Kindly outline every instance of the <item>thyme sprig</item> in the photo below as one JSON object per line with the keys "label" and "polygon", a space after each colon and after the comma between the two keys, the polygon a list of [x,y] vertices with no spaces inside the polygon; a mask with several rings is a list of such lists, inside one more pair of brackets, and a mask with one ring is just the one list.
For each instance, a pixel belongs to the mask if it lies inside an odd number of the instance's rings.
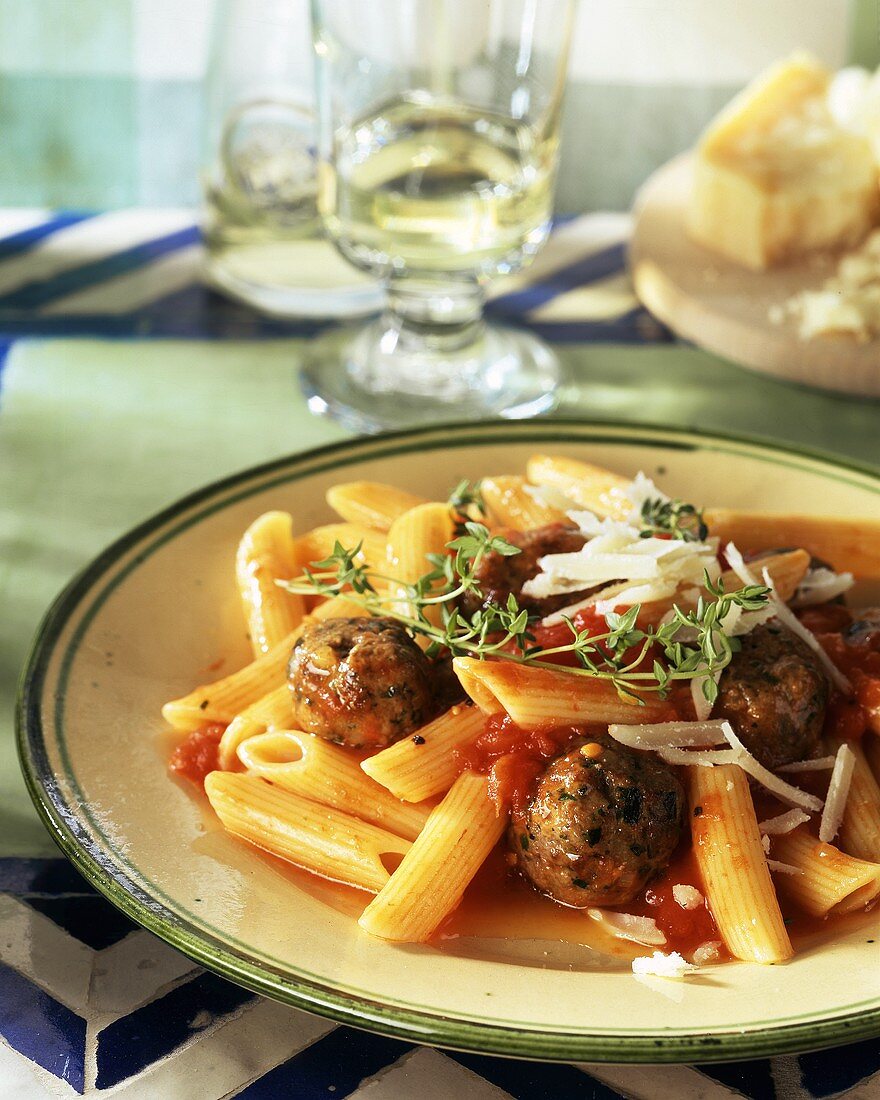
{"label": "thyme sprig", "polygon": [[[337,541],[332,554],[305,571],[303,576],[280,584],[292,593],[329,596],[342,594],[360,604],[368,614],[388,616],[429,640],[428,655],[435,656],[445,651],[455,656],[489,657],[610,681],[622,697],[641,703],[640,693],[656,692],[664,699],[675,681],[700,679],[704,697],[713,702],[717,694],[717,678],[741,643],[724,632],[724,620],[734,606],[751,612],[766,607],[770,590],[762,585],[748,585],[728,593],[705,572],[703,581],[709,597],[700,596],[693,609],[673,605],[669,619],[658,626],[639,627],[640,604],[619,613],[611,611],[604,616],[606,630],[594,631],[594,627],[579,627],[571,618],[563,617],[572,637],[550,648],[537,643],[534,619],[511,593],[503,605],[485,601],[470,616],[461,609],[461,598],[470,593],[480,596],[478,565],[489,552],[511,557],[521,550],[482,524],[466,520],[459,535],[447,544],[448,553],[428,556],[432,568],[413,584],[403,585],[395,578],[373,571],[359,559],[360,545],[347,549]],[[562,667],[551,658],[572,653],[577,667]],[[428,615],[439,608],[439,625]],[[650,668],[646,658],[656,646]]]}
{"label": "thyme sprig", "polygon": [[641,526],[640,533],[641,538],[649,538],[661,535],[684,541],[705,541],[708,535],[708,529],[703,519],[702,511],[691,504],[680,500],[671,500],[660,498],[649,498],[643,501],[640,511]]}

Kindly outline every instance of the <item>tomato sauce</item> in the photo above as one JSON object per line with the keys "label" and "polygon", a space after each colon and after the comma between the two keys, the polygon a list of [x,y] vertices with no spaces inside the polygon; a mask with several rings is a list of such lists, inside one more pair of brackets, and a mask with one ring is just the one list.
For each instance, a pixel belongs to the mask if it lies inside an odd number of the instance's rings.
{"label": "tomato sauce", "polygon": [[858,740],[870,725],[870,715],[880,712],[880,625],[867,629],[859,635],[845,639],[842,633],[854,623],[851,611],[842,605],[828,604],[806,609],[799,614],[805,626],[814,633],[827,654],[838,668],[846,675],[853,688],[853,698],[846,698],[838,692],[833,695],[828,708],[825,727],[826,733],[844,740]]}
{"label": "tomato sauce", "polygon": [[174,750],[169,761],[169,770],[202,789],[206,777],[211,771],[218,770],[219,766],[218,754],[220,741],[227,726],[220,724],[210,724],[189,734]]}
{"label": "tomato sauce", "polygon": [[[676,951],[689,958],[700,945],[711,941],[720,942],[721,938],[705,897],[705,889],[696,859],[688,839],[679,849],[668,866],[659,877],[649,884],[639,897],[627,904],[616,907],[618,911],[653,918],[667,940],[664,951]],[[702,894],[702,900],[692,909],[685,909],[674,896],[674,886],[689,886]]]}
{"label": "tomato sauce", "polygon": [[500,813],[510,806],[518,812],[525,808],[531,789],[549,760],[557,756],[576,738],[584,734],[585,727],[568,727],[527,731],[520,728],[505,713],[488,717],[483,732],[471,746],[463,750],[454,750],[462,771],[469,770],[488,775],[489,791]]}

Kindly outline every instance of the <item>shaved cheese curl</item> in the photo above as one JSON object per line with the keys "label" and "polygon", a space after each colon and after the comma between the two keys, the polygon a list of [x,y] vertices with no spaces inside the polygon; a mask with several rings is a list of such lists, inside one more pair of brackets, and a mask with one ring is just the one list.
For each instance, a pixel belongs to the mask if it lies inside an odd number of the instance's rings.
{"label": "shaved cheese curl", "polygon": [[586,910],[589,917],[599,923],[612,935],[618,938],[648,946],[663,945],[667,942],[666,936],[658,927],[654,918],[594,908]]}
{"label": "shaved cheese curl", "polygon": [[826,757],[816,758],[793,762],[780,766],[776,771],[786,772],[829,770],[833,768],[836,757],[832,756],[824,756]]}
{"label": "shaved cheese curl", "polygon": [[819,829],[819,839],[825,843],[830,843],[838,833],[842,821],[856,761],[855,755],[847,745],[842,744],[837,753]]}
{"label": "shaved cheese curl", "polygon": [[815,811],[820,810],[824,804],[822,800],[792,785],[781,779],[766,768],[752,755],[738,737],[729,722],[725,721],[722,726],[725,737],[737,755],[736,763],[754,779],[781,800],[789,805]]}
{"label": "shaved cheese curl", "polygon": [[779,599],[768,571],[764,568],[763,573],[764,582],[771,591],[774,610],[779,621],[789,629],[814,651],[822,663],[835,686],[846,695],[852,695],[852,688],[850,682],[830,658],[812,632],[807,629],[787,606]]}
{"label": "shaved cheese curl", "polygon": [[796,808],[759,823],[759,831],[767,837],[774,835],[783,835],[792,831],[800,825],[809,822],[809,815]]}
{"label": "shaved cheese curl", "polygon": [[701,722],[674,721],[661,723],[641,724],[611,724],[608,729],[609,735],[628,747],[638,749],[655,749],[667,747],[710,747],[725,743],[726,739],[723,729],[723,720]]}

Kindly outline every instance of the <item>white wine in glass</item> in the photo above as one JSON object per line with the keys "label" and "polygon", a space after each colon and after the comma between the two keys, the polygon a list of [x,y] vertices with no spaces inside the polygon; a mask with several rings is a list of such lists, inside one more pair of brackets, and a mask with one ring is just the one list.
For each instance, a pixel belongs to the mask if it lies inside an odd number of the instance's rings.
{"label": "white wine in glass", "polygon": [[544,242],[551,219],[556,140],[538,137],[530,127],[505,116],[449,100],[437,99],[423,92],[395,98],[367,117],[359,118],[337,135],[334,161],[321,167],[319,205],[327,227],[345,256],[362,267],[390,266],[395,259],[413,271],[480,273],[487,276],[508,272]]}
{"label": "white wine in glass", "polygon": [[378,320],[358,330],[343,330],[314,343],[302,373],[310,408],[335,416],[359,430],[497,415],[520,418],[546,411],[554,404],[560,369],[549,348],[524,331],[485,324],[481,313],[487,280],[519,270],[538,251],[549,233],[558,153],[559,122],[575,0],[369,0],[313,0],[319,127],[318,207],[331,240],[351,263],[386,282],[388,307]]}

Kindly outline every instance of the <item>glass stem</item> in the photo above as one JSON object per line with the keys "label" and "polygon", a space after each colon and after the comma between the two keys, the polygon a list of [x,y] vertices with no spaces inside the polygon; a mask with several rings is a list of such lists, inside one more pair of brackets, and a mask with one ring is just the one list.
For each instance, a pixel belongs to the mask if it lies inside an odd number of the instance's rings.
{"label": "glass stem", "polygon": [[404,355],[425,352],[440,356],[440,368],[444,352],[453,357],[480,339],[484,329],[482,314],[484,294],[476,279],[449,280],[448,276],[435,281],[429,278],[400,277],[392,276],[387,283],[387,305],[381,321],[383,352],[389,353],[394,350]]}

